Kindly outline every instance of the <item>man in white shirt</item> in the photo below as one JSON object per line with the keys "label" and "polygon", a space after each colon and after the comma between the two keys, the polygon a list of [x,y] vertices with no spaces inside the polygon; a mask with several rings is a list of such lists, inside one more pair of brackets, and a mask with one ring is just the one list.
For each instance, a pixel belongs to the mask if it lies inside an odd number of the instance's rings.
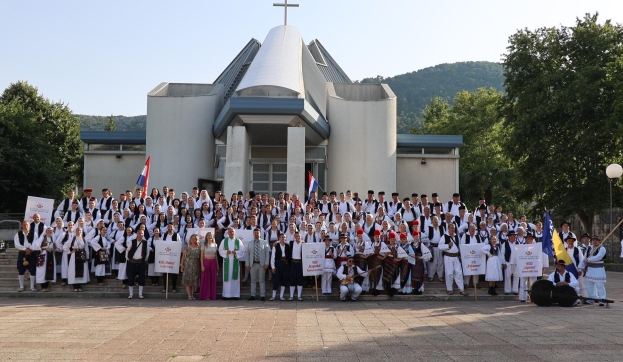
{"label": "man in white shirt", "polygon": [[136,233],[136,238],[129,241],[126,251],[127,265],[127,272],[129,283],[129,295],[128,299],[133,299],[134,280],[138,276],[139,294],[138,299],[143,299],[143,290],[145,283],[145,267],[149,252],[148,243],[144,236],[144,231],[140,229]]}
{"label": "man in white shirt", "polygon": [[452,296],[453,292],[453,282],[456,283],[461,295],[468,296],[464,289],[464,285],[462,269],[460,258],[459,239],[455,232],[455,224],[449,224],[448,233],[444,235],[439,244],[439,249],[443,252],[445,269],[447,294]]}
{"label": "man in white shirt", "polygon": [[22,229],[14,236],[14,244],[16,249],[18,249],[18,254],[17,265],[19,282],[20,286],[17,292],[24,292],[24,275],[26,270],[28,270],[30,275],[31,291],[35,292],[36,272],[36,256],[32,249],[32,245],[35,239],[33,237],[30,228],[31,228],[30,224],[26,219],[22,223]]}

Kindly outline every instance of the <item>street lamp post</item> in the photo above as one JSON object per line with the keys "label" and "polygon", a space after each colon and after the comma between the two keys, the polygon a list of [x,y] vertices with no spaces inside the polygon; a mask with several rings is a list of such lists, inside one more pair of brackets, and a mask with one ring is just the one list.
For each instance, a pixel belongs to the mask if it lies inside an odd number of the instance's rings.
{"label": "street lamp post", "polygon": [[[619,178],[623,175],[623,167],[618,164],[610,164],[606,169],[606,174],[609,179],[610,187],[610,232],[612,232],[613,222],[613,211],[612,190],[612,185],[613,181]],[[611,249],[610,253],[613,261],[614,259],[614,244],[612,235],[610,240],[611,244],[610,249]]]}

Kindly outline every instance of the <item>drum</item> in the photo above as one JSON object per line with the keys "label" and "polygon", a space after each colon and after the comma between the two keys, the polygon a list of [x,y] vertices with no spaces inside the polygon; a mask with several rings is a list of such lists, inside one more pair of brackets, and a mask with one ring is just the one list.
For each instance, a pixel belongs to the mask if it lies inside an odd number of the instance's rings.
{"label": "drum", "polygon": [[578,299],[578,295],[573,287],[566,285],[554,288],[554,296],[555,302],[557,302],[559,306],[565,307],[569,307],[573,306]]}
{"label": "drum", "polygon": [[541,279],[536,281],[532,286],[530,294],[530,298],[532,302],[538,306],[551,306],[554,302],[553,298],[552,298],[555,287],[551,282],[545,279]]}

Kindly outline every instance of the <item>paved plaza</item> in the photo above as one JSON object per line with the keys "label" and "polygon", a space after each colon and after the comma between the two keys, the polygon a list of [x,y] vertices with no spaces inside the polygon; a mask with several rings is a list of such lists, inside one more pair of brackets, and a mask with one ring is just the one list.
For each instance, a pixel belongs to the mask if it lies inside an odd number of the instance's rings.
{"label": "paved plaza", "polygon": [[570,308],[538,307],[533,304],[510,301],[437,301],[408,302],[404,301],[316,302],[205,301],[96,298],[0,298],[0,360],[17,361],[82,360],[94,361],[141,360],[149,361],[242,360],[309,361],[377,361],[381,360],[436,361],[618,361],[623,359],[623,273],[610,272],[607,287],[609,297],[617,302],[610,307],[586,306]]}

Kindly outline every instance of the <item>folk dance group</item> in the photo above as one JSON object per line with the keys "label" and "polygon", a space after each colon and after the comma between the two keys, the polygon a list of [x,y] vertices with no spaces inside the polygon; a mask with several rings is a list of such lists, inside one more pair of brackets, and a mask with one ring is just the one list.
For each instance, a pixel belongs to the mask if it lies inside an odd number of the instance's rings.
{"label": "folk dance group", "polygon": [[[512,212],[503,213],[501,206],[487,205],[483,198],[471,214],[456,192],[449,202],[441,203],[436,192],[430,196],[414,194],[401,200],[397,192],[387,201],[384,192],[369,191],[365,200],[350,191],[325,193],[318,199],[314,191],[306,203],[295,194],[279,193],[277,199],[251,192],[234,194],[228,199],[218,191],[211,198],[205,190],[193,189],[191,194],[184,191],[178,199],[173,189],[164,186],[161,191],[155,187],[147,197],[139,188],[135,194],[128,190],[117,199],[105,188],[100,199],[91,196],[93,190],[86,188],[81,199],[76,199],[73,190],[55,209],[53,225],[45,226],[35,214],[32,223],[25,221],[15,237],[15,245],[18,250],[19,292],[24,290],[24,272],[30,270],[32,291],[37,281],[44,292],[49,290],[49,282],[55,282],[60,269],[62,285],[71,284],[78,293],[93,273],[101,286],[105,276],[115,273],[123,287],[129,287],[129,297],[133,299],[133,284],[138,283],[138,297],[142,298],[145,277],[149,277],[153,286],[159,285],[161,273],[154,271],[155,241],[162,240],[182,243],[181,271],[188,298],[193,300],[196,287],[200,290],[199,299],[216,299],[216,277],[221,272],[223,280],[222,298],[240,298],[240,284],[251,278],[251,300],[256,299],[258,283],[260,300],[265,300],[265,280],[272,281],[272,300],[301,300],[304,283],[310,286],[312,278],[302,276],[302,243],[325,242],[325,263],[321,283],[322,294],[332,294],[332,278],[340,279],[340,298],[356,300],[364,290],[376,296],[382,291],[389,293],[422,294],[425,280],[445,282],[448,295],[453,293],[453,284],[464,297],[471,277],[463,276],[459,245],[464,244],[483,244],[482,252],[487,255],[485,280],[489,285],[489,294],[497,295],[496,282],[503,282],[505,294],[514,293],[523,302],[535,278],[518,278],[513,245],[540,242],[543,236],[542,223],[531,224],[523,217],[515,221]],[[583,235],[580,246],[565,221],[559,236],[568,244],[568,251],[581,274],[577,283],[583,296],[605,298],[604,247],[600,246],[599,238]],[[253,230],[253,241],[243,241],[236,236],[236,230]],[[575,283],[569,276],[552,273],[553,283]],[[188,230],[194,228],[215,228],[203,237]],[[177,274],[170,274],[173,293],[177,292]],[[284,295],[289,286],[289,298]]]}

